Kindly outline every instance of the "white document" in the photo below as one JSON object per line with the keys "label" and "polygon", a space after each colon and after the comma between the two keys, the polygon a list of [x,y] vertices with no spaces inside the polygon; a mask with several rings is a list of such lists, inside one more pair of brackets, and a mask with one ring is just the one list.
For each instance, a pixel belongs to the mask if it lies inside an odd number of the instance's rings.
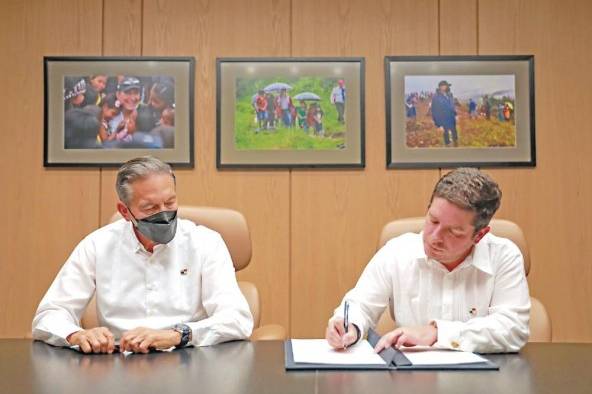
{"label": "white document", "polygon": [[291,339],[294,362],[299,363],[332,364],[344,364],[342,365],[355,364],[386,365],[385,361],[377,354],[367,340],[362,340],[355,345],[345,349],[333,349],[325,339]]}
{"label": "white document", "polygon": [[445,365],[464,364],[481,363],[488,361],[482,357],[470,352],[465,352],[450,350],[419,349],[405,348],[400,350],[413,365]]}

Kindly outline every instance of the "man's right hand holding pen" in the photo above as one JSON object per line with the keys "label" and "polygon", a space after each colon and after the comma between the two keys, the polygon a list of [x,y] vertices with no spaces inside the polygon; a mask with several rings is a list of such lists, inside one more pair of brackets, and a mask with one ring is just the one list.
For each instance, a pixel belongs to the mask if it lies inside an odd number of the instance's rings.
{"label": "man's right hand holding pen", "polygon": [[340,349],[344,349],[356,343],[360,336],[358,327],[349,322],[348,316],[349,312],[349,303],[346,301],[344,305],[344,318],[338,317],[331,319],[326,330],[326,339],[332,348]]}
{"label": "man's right hand holding pen", "polygon": [[352,345],[356,342],[358,335],[357,336],[358,329],[351,323],[349,323],[348,330],[349,331],[345,332],[344,323],[344,318],[335,318],[330,320],[329,324],[326,330],[326,339],[330,345],[334,348],[339,349],[343,349],[348,347]]}

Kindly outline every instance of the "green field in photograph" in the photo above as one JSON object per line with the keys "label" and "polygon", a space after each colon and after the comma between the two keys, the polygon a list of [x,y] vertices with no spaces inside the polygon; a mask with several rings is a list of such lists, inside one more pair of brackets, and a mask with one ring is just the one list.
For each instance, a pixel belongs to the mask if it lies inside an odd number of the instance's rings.
{"label": "green field in photograph", "polygon": [[[339,150],[345,148],[345,124],[338,122],[338,116],[336,108],[330,101],[331,90],[337,85],[337,79],[312,77],[290,78],[279,77],[275,78],[255,79],[237,79],[235,115],[235,146],[237,150]],[[280,118],[274,130],[259,129],[255,111],[252,105],[252,98],[261,89],[275,82],[281,82],[289,84],[292,88],[287,92],[292,97],[302,92],[312,92],[321,98],[318,103],[324,113],[323,120],[324,136],[316,135],[311,128],[307,132],[296,123],[294,127],[286,127]],[[301,103],[293,98],[293,105],[298,108]],[[278,96],[279,92],[275,91],[274,96]],[[306,101],[307,105],[314,101]]]}

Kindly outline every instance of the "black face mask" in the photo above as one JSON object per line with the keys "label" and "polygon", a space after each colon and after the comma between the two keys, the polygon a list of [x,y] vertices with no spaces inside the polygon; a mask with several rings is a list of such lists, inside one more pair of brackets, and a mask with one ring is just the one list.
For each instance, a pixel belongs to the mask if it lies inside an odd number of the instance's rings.
{"label": "black face mask", "polygon": [[134,225],[139,232],[150,240],[159,244],[166,244],[174,238],[177,226],[177,211],[162,211],[142,219],[137,220],[128,207],[128,210],[135,221]]}

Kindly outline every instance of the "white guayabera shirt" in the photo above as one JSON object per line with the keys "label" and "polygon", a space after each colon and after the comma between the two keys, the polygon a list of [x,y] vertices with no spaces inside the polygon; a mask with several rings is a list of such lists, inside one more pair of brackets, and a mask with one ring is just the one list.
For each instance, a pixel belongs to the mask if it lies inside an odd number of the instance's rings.
{"label": "white guayabera shirt", "polygon": [[363,333],[376,324],[384,309],[392,298],[397,326],[409,326],[426,325],[435,320],[438,330],[437,347],[479,352],[515,352],[524,346],[529,336],[530,299],[524,268],[523,258],[518,247],[509,240],[488,234],[475,246],[472,253],[450,273],[441,263],[427,257],[424,251],[421,234],[407,233],[391,240],[375,254],[363,272],[355,287],[345,295],[342,305],[336,309],[334,317],[343,317],[343,302],[349,300],[349,321],[357,325]]}
{"label": "white guayabera shirt", "polygon": [[95,231],[80,242],[62,268],[40,303],[33,321],[33,338],[58,346],[67,345],[66,336],[81,329],[79,321],[89,301],[96,292],[97,310],[99,325],[107,327],[118,339],[124,331],[141,326],[156,329],[166,329],[180,323],[186,324],[192,328],[192,345],[204,346],[230,340],[248,338],[252,332],[253,320],[249,307],[237,284],[234,268],[227,247],[219,234],[203,226],[198,226],[187,220],[179,219],[175,237],[167,244],[155,246],[153,253],[148,253],[135,236],[131,223],[122,219]]}

